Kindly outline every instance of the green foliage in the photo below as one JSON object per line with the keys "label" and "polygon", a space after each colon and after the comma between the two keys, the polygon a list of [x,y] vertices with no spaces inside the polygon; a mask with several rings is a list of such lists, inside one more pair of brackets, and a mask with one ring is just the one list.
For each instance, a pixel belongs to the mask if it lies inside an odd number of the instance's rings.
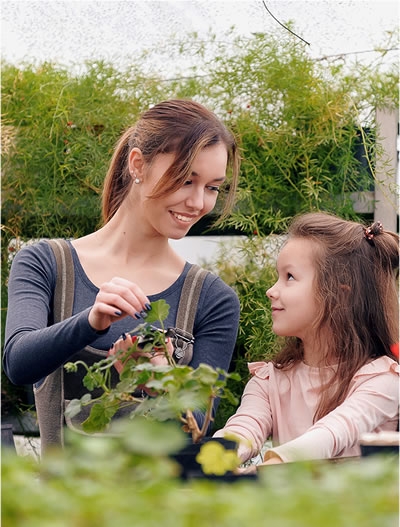
{"label": "green foliage", "polygon": [[[94,230],[99,220],[99,197],[105,173],[116,141],[123,129],[132,124],[140,112],[157,101],[172,97],[192,97],[206,104],[217,112],[237,134],[241,142],[243,161],[238,207],[227,223],[248,234],[283,230],[286,218],[304,210],[316,209],[335,210],[338,214],[354,215],[348,193],[371,186],[375,152],[374,109],[379,106],[396,106],[398,98],[397,62],[387,68],[377,61],[371,66],[360,64],[349,66],[341,61],[316,61],[309,56],[306,47],[292,36],[279,34],[256,34],[249,38],[227,36],[225,41],[210,33],[206,41],[193,34],[181,42],[171,39],[162,50],[148,50],[175,56],[177,64],[183,63],[190,71],[169,81],[147,73],[147,55],[139,56],[131,67],[121,70],[103,61],[88,62],[73,71],[48,62],[38,66],[24,64],[20,67],[5,63],[2,67],[3,223],[16,235],[24,237],[53,236],[78,236]],[[395,46],[396,33],[389,33],[386,48]],[[363,145],[364,157],[361,161],[355,157],[355,149]],[[363,126],[370,130],[369,134],[362,133]]]}
{"label": "green foliage", "polygon": [[[257,33],[250,39],[238,38],[229,49],[208,61],[208,74],[203,86],[210,101],[217,101],[220,112],[241,138],[243,159],[239,199],[236,211],[226,222],[248,234],[278,232],[285,228],[286,219],[300,212],[315,209],[333,211],[342,216],[355,216],[349,194],[362,189],[367,191],[373,183],[375,155],[379,155],[375,145],[375,108],[383,104],[396,108],[398,97],[398,77],[397,64],[388,70],[376,64],[370,68],[363,66],[347,67],[343,64],[314,61],[307,53],[307,48],[295,39]],[[355,154],[360,148],[363,153],[360,160]],[[365,127],[371,130],[369,134],[362,133]],[[379,85],[379,92],[373,89]]]}
{"label": "green foliage", "polygon": [[99,527],[119,526],[164,527],[208,527],[212,525],[223,527],[250,525],[257,527],[271,526],[308,527],[395,527],[398,523],[398,463],[391,457],[374,457],[334,464],[327,462],[294,463],[264,467],[258,480],[245,480],[231,484],[203,479],[184,482],[178,479],[178,468],[166,453],[174,451],[182,440],[178,429],[154,422],[145,421],[146,427],[132,421],[130,431],[118,438],[96,438],[74,435],[69,441],[69,449],[50,454],[38,465],[31,457],[18,457],[7,451],[2,451],[2,522],[9,527],[68,527],[72,526]]}
{"label": "green foliage", "polygon": [[[163,97],[155,80],[149,79],[144,82],[141,76],[131,78],[135,71],[122,73],[104,62],[87,63],[80,74],[75,74],[57,65],[46,63],[40,66],[26,65],[22,68],[7,64],[3,65],[2,86],[3,131],[8,137],[8,147],[3,158],[3,221],[14,234],[25,237],[79,236],[94,230],[99,220],[99,198],[105,174],[116,140],[123,130],[131,124],[148,104]],[[139,100],[133,95],[139,83],[145,92]]]}

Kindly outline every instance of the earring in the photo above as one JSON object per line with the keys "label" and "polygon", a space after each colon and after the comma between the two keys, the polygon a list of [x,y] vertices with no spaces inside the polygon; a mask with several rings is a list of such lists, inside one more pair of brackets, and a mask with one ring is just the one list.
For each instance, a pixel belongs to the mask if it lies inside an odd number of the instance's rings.
{"label": "earring", "polygon": [[140,184],[141,180],[140,179],[136,177],[134,180],[135,185],[136,184]]}

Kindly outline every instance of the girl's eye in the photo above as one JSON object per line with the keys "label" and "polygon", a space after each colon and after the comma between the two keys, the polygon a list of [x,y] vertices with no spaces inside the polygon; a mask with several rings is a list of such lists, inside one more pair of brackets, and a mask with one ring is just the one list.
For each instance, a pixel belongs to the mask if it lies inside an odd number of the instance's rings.
{"label": "girl's eye", "polygon": [[212,191],[215,192],[219,192],[220,190],[221,189],[217,186],[207,186],[207,189]]}
{"label": "girl's eye", "polygon": [[294,276],[290,273],[287,274],[287,279],[290,280],[294,280]]}

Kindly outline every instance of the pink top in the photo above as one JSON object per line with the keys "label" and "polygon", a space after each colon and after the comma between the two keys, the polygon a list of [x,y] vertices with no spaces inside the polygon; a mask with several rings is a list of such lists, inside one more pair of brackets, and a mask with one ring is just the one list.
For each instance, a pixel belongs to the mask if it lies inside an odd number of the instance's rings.
{"label": "pink top", "polygon": [[[364,433],[383,431],[393,431],[397,429],[399,410],[399,365],[385,355],[364,366],[353,377],[348,395],[343,403],[313,425],[313,418],[318,402],[321,383],[319,369],[308,366],[302,362],[290,369],[283,371],[275,368],[271,362],[257,362],[249,364],[249,370],[253,376],[245,387],[240,406],[235,414],[229,418],[224,428],[216,432],[214,436],[236,435],[241,441],[238,452],[242,462],[258,454],[266,441],[272,436],[274,450],[284,462],[309,459],[322,459],[360,455],[359,438]],[[326,376],[332,375],[331,370],[326,368]]]}

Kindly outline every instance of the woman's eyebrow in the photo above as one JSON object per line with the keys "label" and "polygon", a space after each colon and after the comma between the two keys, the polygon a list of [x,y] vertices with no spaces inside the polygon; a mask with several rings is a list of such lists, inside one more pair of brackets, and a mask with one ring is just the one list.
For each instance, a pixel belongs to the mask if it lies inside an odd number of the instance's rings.
{"label": "woman's eyebrow", "polygon": [[[225,176],[221,177],[215,178],[211,181],[219,182],[223,182],[227,179],[226,178]],[[193,171],[192,170],[192,174],[191,172],[192,177],[197,177],[200,175],[197,172]]]}

